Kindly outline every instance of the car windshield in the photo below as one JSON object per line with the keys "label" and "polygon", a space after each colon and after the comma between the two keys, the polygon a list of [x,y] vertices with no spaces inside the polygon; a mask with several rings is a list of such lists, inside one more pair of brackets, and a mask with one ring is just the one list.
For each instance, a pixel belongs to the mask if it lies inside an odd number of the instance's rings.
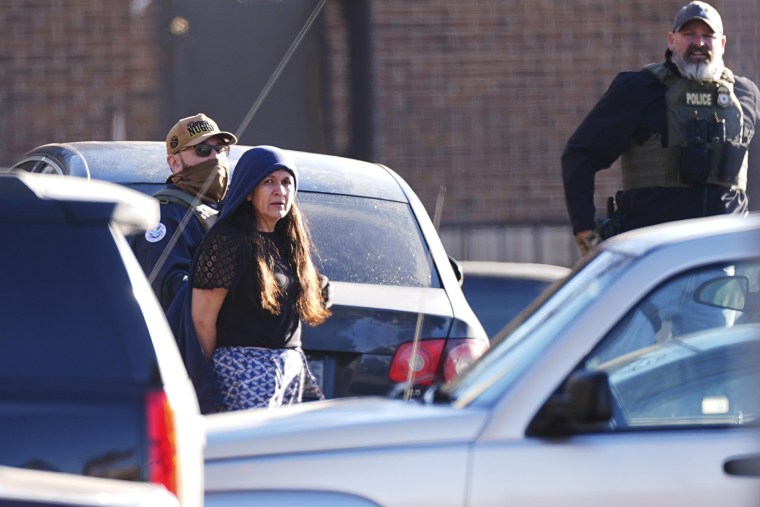
{"label": "car windshield", "polygon": [[603,251],[561,283],[542,296],[533,306],[532,311],[522,314],[494,338],[490,350],[464,375],[441,389],[460,406],[475,404],[490,405],[542,352],[564,328],[575,320],[577,313],[598,298],[626,265],[634,261],[629,257],[609,251]]}
{"label": "car windshield", "polygon": [[436,271],[432,267],[426,243],[409,205],[405,203],[343,195],[298,192],[299,203],[308,222],[315,247],[317,266],[332,281],[417,287],[441,287]]}

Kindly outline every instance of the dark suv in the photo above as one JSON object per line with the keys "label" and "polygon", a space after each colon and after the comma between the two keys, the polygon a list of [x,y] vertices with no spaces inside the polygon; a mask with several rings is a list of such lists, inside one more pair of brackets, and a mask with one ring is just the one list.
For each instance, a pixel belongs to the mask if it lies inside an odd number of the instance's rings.
{"label": "dark suv", "polygon": [[0,174],[0,279],[0,323],[3,351],[0,355],[0,465],[161,484],[178,496],[182,506],[199,506],[202,499],[202,423],[194,393],[162,311],[123,235],[153,227],[159,217],[156,202],[138,192],[108,183],[18,172]]}
{"label": "dark suv", "polygon": [[[429,215],[409,185],[394,171],[383,165],[334,156],[296,151],[288,151],[299,168],[299,203],[310,226],[320,270],[330,278],[333,289],[333,316],[318,327],[305,326],[302,335],[304,350],[327,398],[363,395],[386,395],[410,378],[419,386],[450,380],[482,354],[489,345],[487,335],[462,293],[455,263],[447,255]],[[121,142],[76,142],[41,146],[21,156],[12,166],[25,171],[80,176],[111,181],[151,194],[164,187],[168,172],[164,142],[125,141]],[[234,145],[229,156],[232,170],[241,154],[251,146]],[[405,395],[418,393],[420,388],[405,391]]]}

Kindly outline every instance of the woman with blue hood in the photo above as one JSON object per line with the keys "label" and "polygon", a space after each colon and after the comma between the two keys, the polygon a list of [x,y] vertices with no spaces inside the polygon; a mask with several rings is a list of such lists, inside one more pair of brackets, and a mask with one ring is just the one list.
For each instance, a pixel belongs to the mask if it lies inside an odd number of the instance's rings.
{"label": "woman with blue hood", "polygon": [[[258,146],[245,152],[236,166],[216,224],[209,230],[195,258],[189,284],[189,313],[193,331],[205,359],[213,367],[213,372],[206,372],[205,382],[214,377],[224,410],[277,407],[301,401],[308,368],[301,346],[301,319],[311,325],[322,323],[329,315],[320,276],[312,260],[309,233],[295,199],[298,177],[296,166],[282,150],[269,146]],[[209,397],[198,392],[202,407]],[[200,387],[195,375],[196,391]]]}

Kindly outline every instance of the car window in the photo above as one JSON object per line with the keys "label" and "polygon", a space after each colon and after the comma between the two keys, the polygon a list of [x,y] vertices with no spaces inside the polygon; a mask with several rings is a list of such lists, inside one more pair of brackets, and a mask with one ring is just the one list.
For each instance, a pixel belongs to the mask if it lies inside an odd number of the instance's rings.
{"label": "car window", "polygon": [[316,261],[320,271],[334,281],[418,287],[441,287],[437,273],[431,266],[427,246],[410,207],[405,203],[341,195],[299,192],[299,203],[309,224],[316,253]]}
{"label": "car window", "polygon": [[18,380],[43,378],[121,380],[132,377],[137,369],[144,378],[151,374],[155,359],[146,330],[137,328],[139,321],[134,312],[138,311],[126,271],[117,269],[122,263],[110,229],[104,225],[73,227],[60,223],[7,223],[0,219],[0,236],[15,239],[0,249],[0,275],[3,287],[0,297],[1,331],[4,352],[0,357],[0,377]]}
{"label": "car window", "polygon": [[487,406],[499,400],[502,396],[534,361],[538,359],[564,329],[576,321],[578,312],[604,295],[606,289],[633,260],[627,256],[609,251],[603,251],[586,261],[587,265],[543,294],[530,312],[520,315],[492,338],[490,349],[468,372],[441,388],[452,396],[460,406],[468,405]]}
{"label": "car window", "polygon": [[742,424],[758,420],[760,405],[757,388],[760,384],[760,371],[757,367],[760,356],[760,335],[759,286],[760,261],[713,266],[689,272],[669,280],[647,296],[606,336],[585,362],[585,369],[601,369],[607,372],[614,400],[615,414],[613,428],[644,427],[662,427],[713,424]]}
{"label": "car window", "polygon": [[64,174],[58,162],[52,159],[40,157],[35,157],[35,158],[28,160],[14,166],[13,168],[35,173],[48,174]]}

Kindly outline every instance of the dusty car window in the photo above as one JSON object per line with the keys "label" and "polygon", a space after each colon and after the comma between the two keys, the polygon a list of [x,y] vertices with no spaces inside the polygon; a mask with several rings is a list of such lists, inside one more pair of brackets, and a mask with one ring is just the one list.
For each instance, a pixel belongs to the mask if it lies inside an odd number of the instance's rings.
{"label": "dusty car window", "polygon": [[340,195],[300,192],[299,202],[309,223],[320,269],[332,280],[346,282],[421,287],[440,287],[437,274],[429,263],[427,247],[409,206],[403,203]]}
{"label": "dusty car window", "polygon": [[758,289],[760,262],[737,264],[713,266],[690,272],[668,280],[645,298],[613,329],[586,361],[586,369],[602,369],[607,372],[616,407],[615,427],[670,426],[713,424],[745,424],[760,418],[760,399],[756,394],[760,379],[758,360],[760,356],[760,302]]}

